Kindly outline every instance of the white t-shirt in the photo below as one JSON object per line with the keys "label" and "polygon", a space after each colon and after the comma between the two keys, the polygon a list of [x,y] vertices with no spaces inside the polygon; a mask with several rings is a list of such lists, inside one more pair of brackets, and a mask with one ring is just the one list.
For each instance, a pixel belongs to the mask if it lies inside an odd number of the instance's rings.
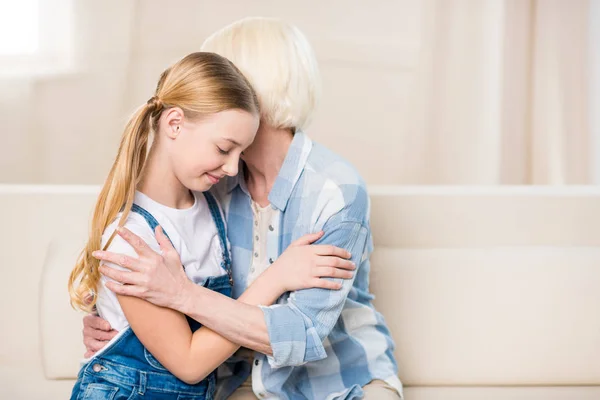
{"label": "white t-shirt", "polygon": [[[165,206],[153,200],[141,192],[136,191],[134,203],[145,209],[153,216],[168,235],[180,257],[188,277],[192,281],[201,285],[207,277],[223,275],[227,272],[221,267],[222,253],[218,232],[205,197],[202,193],[194,193],[195,202],[193,206],[187,209],[176,209]],[[99,287],[97,305],[98,314],[110,323],[112,328],[120,331],[129,326],[115,293],[107,289],[105,285],[109,278],[102,276]],[[160,248],[156,240],[154,232],[144,217],[138,213],[130,212],[125,227],[140,237],[156,252],[160,254]],[[107,251],[123,254],[137,258],[135,251],[128,243],[116,234]],[[121,215],[120,213],[116,220],[107,227],[102,238],[102,249],[116,228]],[[125,269],[112,263],[105,264],[119,269]]]}

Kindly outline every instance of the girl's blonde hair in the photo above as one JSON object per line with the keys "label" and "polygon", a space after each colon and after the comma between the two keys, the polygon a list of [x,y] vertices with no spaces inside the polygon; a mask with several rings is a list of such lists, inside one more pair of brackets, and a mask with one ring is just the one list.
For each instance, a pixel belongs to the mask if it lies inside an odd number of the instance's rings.
{"label": "girl's blonde hair", "polygon": [[[117,155],[96,203],[90,230],[89,239],[69,277],[68,287],[73,308],[91,312],[97,301],[97,288],[100,278],[99,261],[92,256],[92,252],[100,249],[104,231],[118,216],[122,212],[118,225],[122,227],[127,219],[133,203],[135,192],[145,165],[150,134],[158,131],[159,119],[162,111],[176,106],[182,109],[186,118],[194,119],[201,116],[231,109],[240,109],[259,116],[258,102],[254,90],[239,70],[227,59],[214,53],[198,52],[187,56],[163,72],[159,80],[154,96],[134,113],[125,127]],[[115,235],[115,231],[104,247],[104,251],[109,246]]]}

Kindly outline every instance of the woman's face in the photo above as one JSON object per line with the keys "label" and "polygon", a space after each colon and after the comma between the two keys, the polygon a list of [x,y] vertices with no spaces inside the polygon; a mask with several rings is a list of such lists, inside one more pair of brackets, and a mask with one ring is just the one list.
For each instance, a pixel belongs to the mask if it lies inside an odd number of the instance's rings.
{"label": "woman's face", "polygon": [[240,155],[253,141],[259,126],[259,117],[249,112],[237,109],[231,109],[203,117],[193,121],[184,117],[178,125],[169,124],[168,129],[172,129],[168,148],[169,156],[175,177],[187,188],[196,191],[205,191],[225,176],[232,176],[237,175]]}

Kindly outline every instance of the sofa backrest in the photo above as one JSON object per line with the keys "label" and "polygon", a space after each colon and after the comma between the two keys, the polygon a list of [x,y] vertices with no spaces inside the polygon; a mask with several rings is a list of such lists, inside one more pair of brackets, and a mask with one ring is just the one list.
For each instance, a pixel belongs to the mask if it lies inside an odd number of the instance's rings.
{"label": "sofa backrest", "polygon": [[[406,385],[569,385],[600,384],[600,312],[600,190],[588,188],[473,188],[427,187],[419,188],[371,187],[372,226],[376,249],[372,258],[371,289],[376,295],[375,305],[384,315],[394,335],[400,377]],[[86,239],[89,220],[98,188],[82,186],[0,186],[1,240],[0,264],[5,272],[0,293],[3,326],[0,344],[0,363],[14,364],[42,363],[48,379],[74,378],[84,351],[81,337],[81,314],[72,310],[68,304],[67,278]]]}

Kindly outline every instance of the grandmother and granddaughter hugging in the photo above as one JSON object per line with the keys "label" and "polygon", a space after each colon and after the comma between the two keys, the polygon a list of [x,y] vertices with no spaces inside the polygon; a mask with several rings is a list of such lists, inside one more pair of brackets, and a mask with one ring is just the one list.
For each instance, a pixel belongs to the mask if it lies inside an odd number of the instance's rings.
{"label": "grandmother and granddaughter hugging", "polygon": [[116,158],[95,205],[89,238],[72,273],[68,284],[73,306],[90,312],[84,319],[84,341],[87,351],[70,399],[357,399],[382,400],[403,398],[391,335],[382,315],[374,309],[369,291],[370,255],[373,249],[369,219],[369,199],[364,181],[347,161],[309,138],[304,130],[313,115],[321,89],[316,56],[304,35],[295,27],[278,19],[246,18],[217,31],[204,42],[199,52],[187,55],[161,73],[153,96],[134,113],[125,127]]}

